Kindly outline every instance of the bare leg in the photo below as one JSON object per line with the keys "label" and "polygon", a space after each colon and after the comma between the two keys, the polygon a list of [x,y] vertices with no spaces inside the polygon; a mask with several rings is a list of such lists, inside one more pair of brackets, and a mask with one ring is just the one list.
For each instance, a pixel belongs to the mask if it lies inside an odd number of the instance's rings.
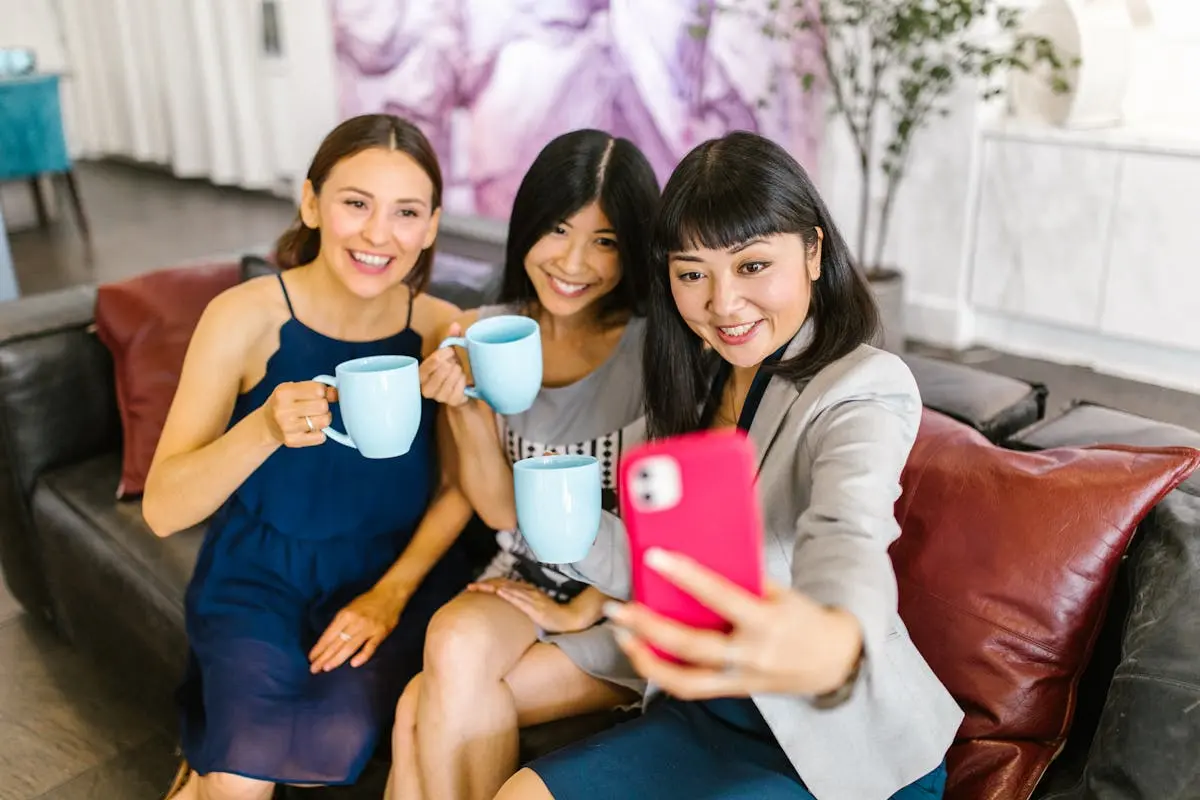
{"label": "bare leg", "polygon": [[213,773],[200,777],[193,772],[186,785],[172,800],[270,800],[275,786],[270,783],[223,773]]}
{"label": "bare leg", "polygon": [[553,800],[553,796],[536,773],[529,769],[522,769],[506,782],[494,800]]}
{"label": "bare leg", "polygon": [[383,800],[424,800],[420,769],[417,755],[416,724],[419,691],[423,675],[418,673],[407,685],[397,705],[392,741],[392,764]]}
{"label": "bare leg", "polygon": [[417,696],[416,750],[425,796],[449,800],[489,800],[518,767],[518,726],[616,706],[629,700],[633,694],[581,672],[557,647],[536,643],[536,630],[527,616],[503,600],[488,594],[466,593],[437,612],[427,632],[424,675]]}

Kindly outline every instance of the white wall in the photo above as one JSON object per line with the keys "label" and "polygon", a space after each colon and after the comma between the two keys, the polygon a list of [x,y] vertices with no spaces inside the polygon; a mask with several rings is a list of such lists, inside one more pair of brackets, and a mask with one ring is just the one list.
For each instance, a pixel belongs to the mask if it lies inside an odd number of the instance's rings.
{"label": "white wall", "polygon": [[67,63],[65,47],[56,19],[52,0],[0,0],[0,47],[32,47],[37,54],[40,68],[50,71],[63,69]]}
{"label": "white wall", "polygon": [[293,176],[293,194],[297,197],[310,161],[324,136],[340,121],[332,17],[328,0],[282,0],[280,21],[286,60],[274,74],[277,91],[274,96],[273,133],[272,139],[289,174]]}

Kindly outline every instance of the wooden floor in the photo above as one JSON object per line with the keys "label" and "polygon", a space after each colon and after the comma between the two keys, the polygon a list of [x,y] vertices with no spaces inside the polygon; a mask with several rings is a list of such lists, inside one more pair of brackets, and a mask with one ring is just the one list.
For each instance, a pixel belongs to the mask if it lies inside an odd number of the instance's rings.
{"label": "wooden floor", "polygon": [[[137,699],[99,678],[84,659],[21,612],[0,583],[0,800],[158,800],[175,770],[174,731],[160,729],[140,710]],[[81,283],[112,281],[160,267],[266,248],[293,218],[291,204],[273,197],[223,189],[116,164],[80,164],[77,173],[93,233],[94,253],[87,254],[68,214],[51,228],[17,232],[10,239],[22,294],[28,295]],[[1079,396],[1200,430],[1200,397],[1100,375],[1091,371],[985,351],[953,355],[933,352],[971,362],[985,369],[1048,384],[1052,410]]]}

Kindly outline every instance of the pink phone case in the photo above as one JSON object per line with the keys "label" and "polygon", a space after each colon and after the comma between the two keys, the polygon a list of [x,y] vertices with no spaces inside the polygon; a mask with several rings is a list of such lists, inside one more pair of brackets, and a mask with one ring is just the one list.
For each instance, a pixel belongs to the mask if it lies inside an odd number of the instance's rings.
{"label": "pink phone case", "polygon": [[659,614],[696,628],[728,631],[729,622],[643,565],[643,555],[650,547],[660,547],[686,555],[755,595],[762,595],[763,541],[761,517],[756,490],[756,457],[753,445],[741,430],[699,432],[644,444],[626,453],[620,466],[620,505],[631,548],[633,598]]}

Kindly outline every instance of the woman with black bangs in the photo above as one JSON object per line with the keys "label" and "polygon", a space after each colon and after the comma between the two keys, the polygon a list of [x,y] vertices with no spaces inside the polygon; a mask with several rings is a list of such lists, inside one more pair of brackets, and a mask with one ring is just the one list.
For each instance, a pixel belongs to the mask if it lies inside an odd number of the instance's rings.
{"label": "woman with black bangs", "polygon": [[[922,411],[917,386],[903,361],[870,345],[879,324],[866,280],[852,267],[846,245],[807,174],[782,148],[755,134],[737,133],[698,146],[679,165],[665,187],[656,228],[645,360],[648,434],[656,438],[699,430],[737,427],[747,431],[759,455],[758,486],[765,528],[767,588],[764,598],[753,597],[678,553],[650,551],[646,564],[733,622],[730,634],[696,630],[667,621],[634,602],[605,608],[622,647],[650,686],[644,716],[538,760],[508,781],[496,799],[590,800],[611,797],[861,800],[941,798],[945,787],[945,755],[964,715],[913,644],[898,614],[896,581],[887,550],[900,532],[892,511]],[[610,597],[629,597],[628,547],[618,521],[606,517],[595,548],[575,571]],[[678,654],[687,666],[660,660],[649,645]]]}

